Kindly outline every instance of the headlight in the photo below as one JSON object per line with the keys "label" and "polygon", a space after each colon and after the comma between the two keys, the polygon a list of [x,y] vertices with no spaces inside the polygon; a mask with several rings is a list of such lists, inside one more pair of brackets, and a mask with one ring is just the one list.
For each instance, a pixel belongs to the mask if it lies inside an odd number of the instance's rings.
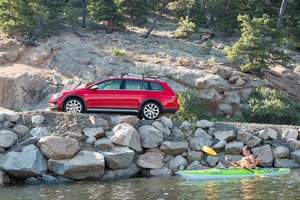
{"label": "headlight", "polygon": [[55,93],[52,97],[52,99],[56,99],[61,97],[62,95],[62,93]]}

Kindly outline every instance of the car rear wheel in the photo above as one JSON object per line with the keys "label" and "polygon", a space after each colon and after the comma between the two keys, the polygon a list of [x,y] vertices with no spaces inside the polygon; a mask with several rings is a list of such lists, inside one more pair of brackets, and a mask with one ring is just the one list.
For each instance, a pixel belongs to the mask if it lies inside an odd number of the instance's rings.
{"label": "car rear wheel", "polygon": [[158,118],[161,113],[160,107],[157,103],[153,102],[149,102],[145,103],[142,109],[142,116],[146,119],[154,120],[154,119]]}
{"label": "car rear wheel", "polygon": [[80,113],[84,112],[84,107],[82,101],[77,98],[71,98],[67,100],[64,105],[64,110],[65,112],[74,113]]}

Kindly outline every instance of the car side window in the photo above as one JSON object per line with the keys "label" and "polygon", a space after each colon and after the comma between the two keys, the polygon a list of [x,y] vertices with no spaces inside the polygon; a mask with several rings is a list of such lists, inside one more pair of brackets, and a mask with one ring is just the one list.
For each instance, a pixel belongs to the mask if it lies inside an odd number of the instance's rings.
{"label": "car side window", "polygon": [[161,84],[154,82],[150,82],[151,90],[157,90],[162,91],[163,90],[163,86],[162,88]]}
{"label": "car side window", "polygon": [[130,90],[148,90],[148,83],[144,81],[132,80],[126,80],[125,83],[125,88],[123,89]]}
{"label": "car side window", "polygon": [[121,80],[107,80],[109,81],[102,82],[98,84],[98,90],[115,90],[120,89]]}

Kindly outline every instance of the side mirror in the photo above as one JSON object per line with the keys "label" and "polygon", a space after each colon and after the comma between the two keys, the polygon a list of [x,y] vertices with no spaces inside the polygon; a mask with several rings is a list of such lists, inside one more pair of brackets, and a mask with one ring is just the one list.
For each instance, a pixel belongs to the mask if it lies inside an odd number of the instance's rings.
{"label": "side mirror", "polygon": [[93,86],[89,89],[94,90],[98,89],[98,85],[95,85]]}

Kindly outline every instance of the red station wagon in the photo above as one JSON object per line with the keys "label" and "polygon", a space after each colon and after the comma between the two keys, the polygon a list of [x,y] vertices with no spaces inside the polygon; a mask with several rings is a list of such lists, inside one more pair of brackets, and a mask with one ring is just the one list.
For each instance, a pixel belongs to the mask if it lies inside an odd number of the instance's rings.
{"label": "red station wagon", "polygon": [[115,78],[110,78],[96,82],[84,88],[79,88],[60,92],[53,95],[48,103],[51,110],[60,110],[71,113],[94,112],[100,111],[104,112],[131,113],[136,113],[146,119],[155,119],[164,113],[175,113],[179,108],[179,106],[176,93],[170,88],[166,82],[142,75],[138,78],[134,75],[123,74]]}

